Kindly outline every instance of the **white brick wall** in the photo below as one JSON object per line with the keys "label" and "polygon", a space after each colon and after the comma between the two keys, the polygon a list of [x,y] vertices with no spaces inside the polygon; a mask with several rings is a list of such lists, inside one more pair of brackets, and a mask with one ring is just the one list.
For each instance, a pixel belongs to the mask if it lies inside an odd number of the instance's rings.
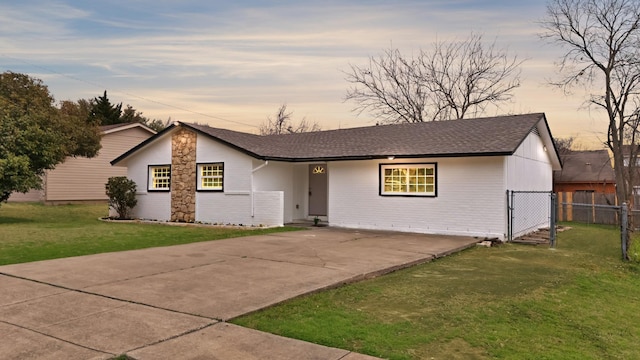
{"label": "white brick wall", "polygon": [[505,212],[504,157],[477,157],[475,158],[450,158],[383,161],[383,163],[417,163],[422,162],[437,163],[437,197],[395,197],[379,196],[379,161],[355,161],[333,162],[328,165],[329,187],[329,221],[331,225],[358,228],[369,228],[442,234],[483,236],[503,238],[506,227],[504,221],[506,217]]}
{"label": "white brick wall", "polygon": [[196,221],[211,223],[223,224],[248,225],[252,224],[251,211],[251,196],[249,191],[243,192],[234,192],[230,191],[225,193],[217,192],[196,192]]}
{"label": "white brick wall", "polygon": [[[362,161],[337,161],[328,164],[328,217],[331,225],[338,226],[444,234],[482,236],[504,238],[506,230],[506,190],[551,190],[551,167],[538,135],[531,135],[525,140],[514,157],[487,157]],[[262,162],[199,134],[197,145],[197,163],[225,162],[224,192],[196,192],[196,221],[250,225],[279,225],[306,216],[308,197],[307,165],[273,162],[252,173]],[[134,210],[134,217],[165,220],[170,218],[170,194],[166,192],[147,192],[147,164],[169,164],[171,160],[170,135],[160,139],[127,160],[129,175],[138,185],[138,205]],[[379,163],[398,163],[437,163],[437,197],[392,197],[379,195]]]}
{"label": "white brick wall", "polygon": [[284,215],[284,193],[280,191],[260,191],[254,193],[254,214],[253,225],[258,226],[262,225],[265,226],[283,226],[284,222],[283,213]]}
{"label": "white brick wall", "polygon": [[[278,191],[283,193],[283,222],[290,222],[293,220],[295,207],[294,198],[294,165],[290,163],[277,162],[271,161],[267,165],[262,167],[253,173],[254,191]],[[261,166],[264,162],[255,160],[253,163],[254,168]]]}

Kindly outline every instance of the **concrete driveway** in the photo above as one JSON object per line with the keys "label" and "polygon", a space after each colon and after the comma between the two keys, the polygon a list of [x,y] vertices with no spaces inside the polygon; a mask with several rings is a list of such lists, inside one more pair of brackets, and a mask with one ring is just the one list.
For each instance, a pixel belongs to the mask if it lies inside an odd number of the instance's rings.
{"label": "concrete driveway", "polygon": [[326,228],[314,228],[304,231],[280,233],[174,246],[94,255],[5,266],[0,266],[0,338],[0,359],[105,359],[124,353],[137,359],[342,359],[346,360],[373,359],[368,356],[285,338],[229,324],[227,320],[304,294],[379,275],[449,254],[475,244],[479,240],[472,238]]}

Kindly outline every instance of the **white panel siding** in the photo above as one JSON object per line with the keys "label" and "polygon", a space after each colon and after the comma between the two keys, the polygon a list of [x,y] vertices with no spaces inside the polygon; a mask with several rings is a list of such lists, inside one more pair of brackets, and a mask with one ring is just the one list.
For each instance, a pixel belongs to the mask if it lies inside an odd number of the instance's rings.
{"label": "white panel siding", "polygon": [[148,165],[158,165],[171,164],[171,135],[160,138],[129,158],[126,163],[128,167],[128,177],[136,183],[137,187],[137,197],[138,203],[132,212],[132,216],[137,218],[166,221],[170,220],[171,203],[170,196],[170,192],[147,192],[148,178]]}
{"label": "white panel siding", "polygon": [[506,181],[508,190],[527,191],[551,191],[553,186],[552,171],[552,165],[549,159],[549,155],[544,149],[544,144],[537,134],[531,132],[525,139],[521,145],[514,154],[508,158],[506,165]]}
{"label": "white panel siding", "polygon": [[[539,135],[531,132],[525,139],[513,156],[508,157],[505,167],[507,190],[522,191],[551,191],[553,186],[552,171],[552,166],[549,156]],[[549,225],[550,207],[550,197],[546,194],[540,194],[516,193],[514,199],[513,224],[514,238],[539,229]]]}
{"label": "white panel siding", "polygon": [[505,188],[503,180],[504,157],[475,157],[469,158],[414,159],[408,161],[385,161],[384,163],[398,164],[403,162],[418,163],[437,163],[437,197],[392,197],[379,195],[379,161],[355,161],[333,162],[328,165],[329,185],[329,221],[331,225],[347,227],[406,231],[441,234],[482,236],[504,238],[506,213],[505,204]]}

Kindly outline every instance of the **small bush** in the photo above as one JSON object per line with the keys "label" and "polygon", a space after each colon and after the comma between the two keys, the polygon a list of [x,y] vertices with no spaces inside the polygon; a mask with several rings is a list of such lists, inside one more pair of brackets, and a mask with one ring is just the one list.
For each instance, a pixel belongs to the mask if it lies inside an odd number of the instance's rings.
{"label": "small bush", "polygon": [[135,197],[137,187],[134,181],[122,176],[117,177],[110,177],[107,184],[105,184],[106,194],[109,198],[109,206],[113,208],[118,214],[118,219],[129,219],[131,209],[136,206],[137,200]]}
{"label": "small bush", "polygon": [[633,240],[630,245],[629,249],[627,249],[627,255],[630,261],[637,262],[635,263],[640,263],[640,239],[633,239]]}

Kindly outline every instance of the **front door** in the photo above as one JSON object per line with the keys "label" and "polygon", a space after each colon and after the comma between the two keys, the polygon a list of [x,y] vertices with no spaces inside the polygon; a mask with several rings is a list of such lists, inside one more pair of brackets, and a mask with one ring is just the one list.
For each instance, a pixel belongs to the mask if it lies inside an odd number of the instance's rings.
{"label": "front door", "polygon": [[309,167],[309,216],[327,216],[327,169],[326,164],[311,164]]}

